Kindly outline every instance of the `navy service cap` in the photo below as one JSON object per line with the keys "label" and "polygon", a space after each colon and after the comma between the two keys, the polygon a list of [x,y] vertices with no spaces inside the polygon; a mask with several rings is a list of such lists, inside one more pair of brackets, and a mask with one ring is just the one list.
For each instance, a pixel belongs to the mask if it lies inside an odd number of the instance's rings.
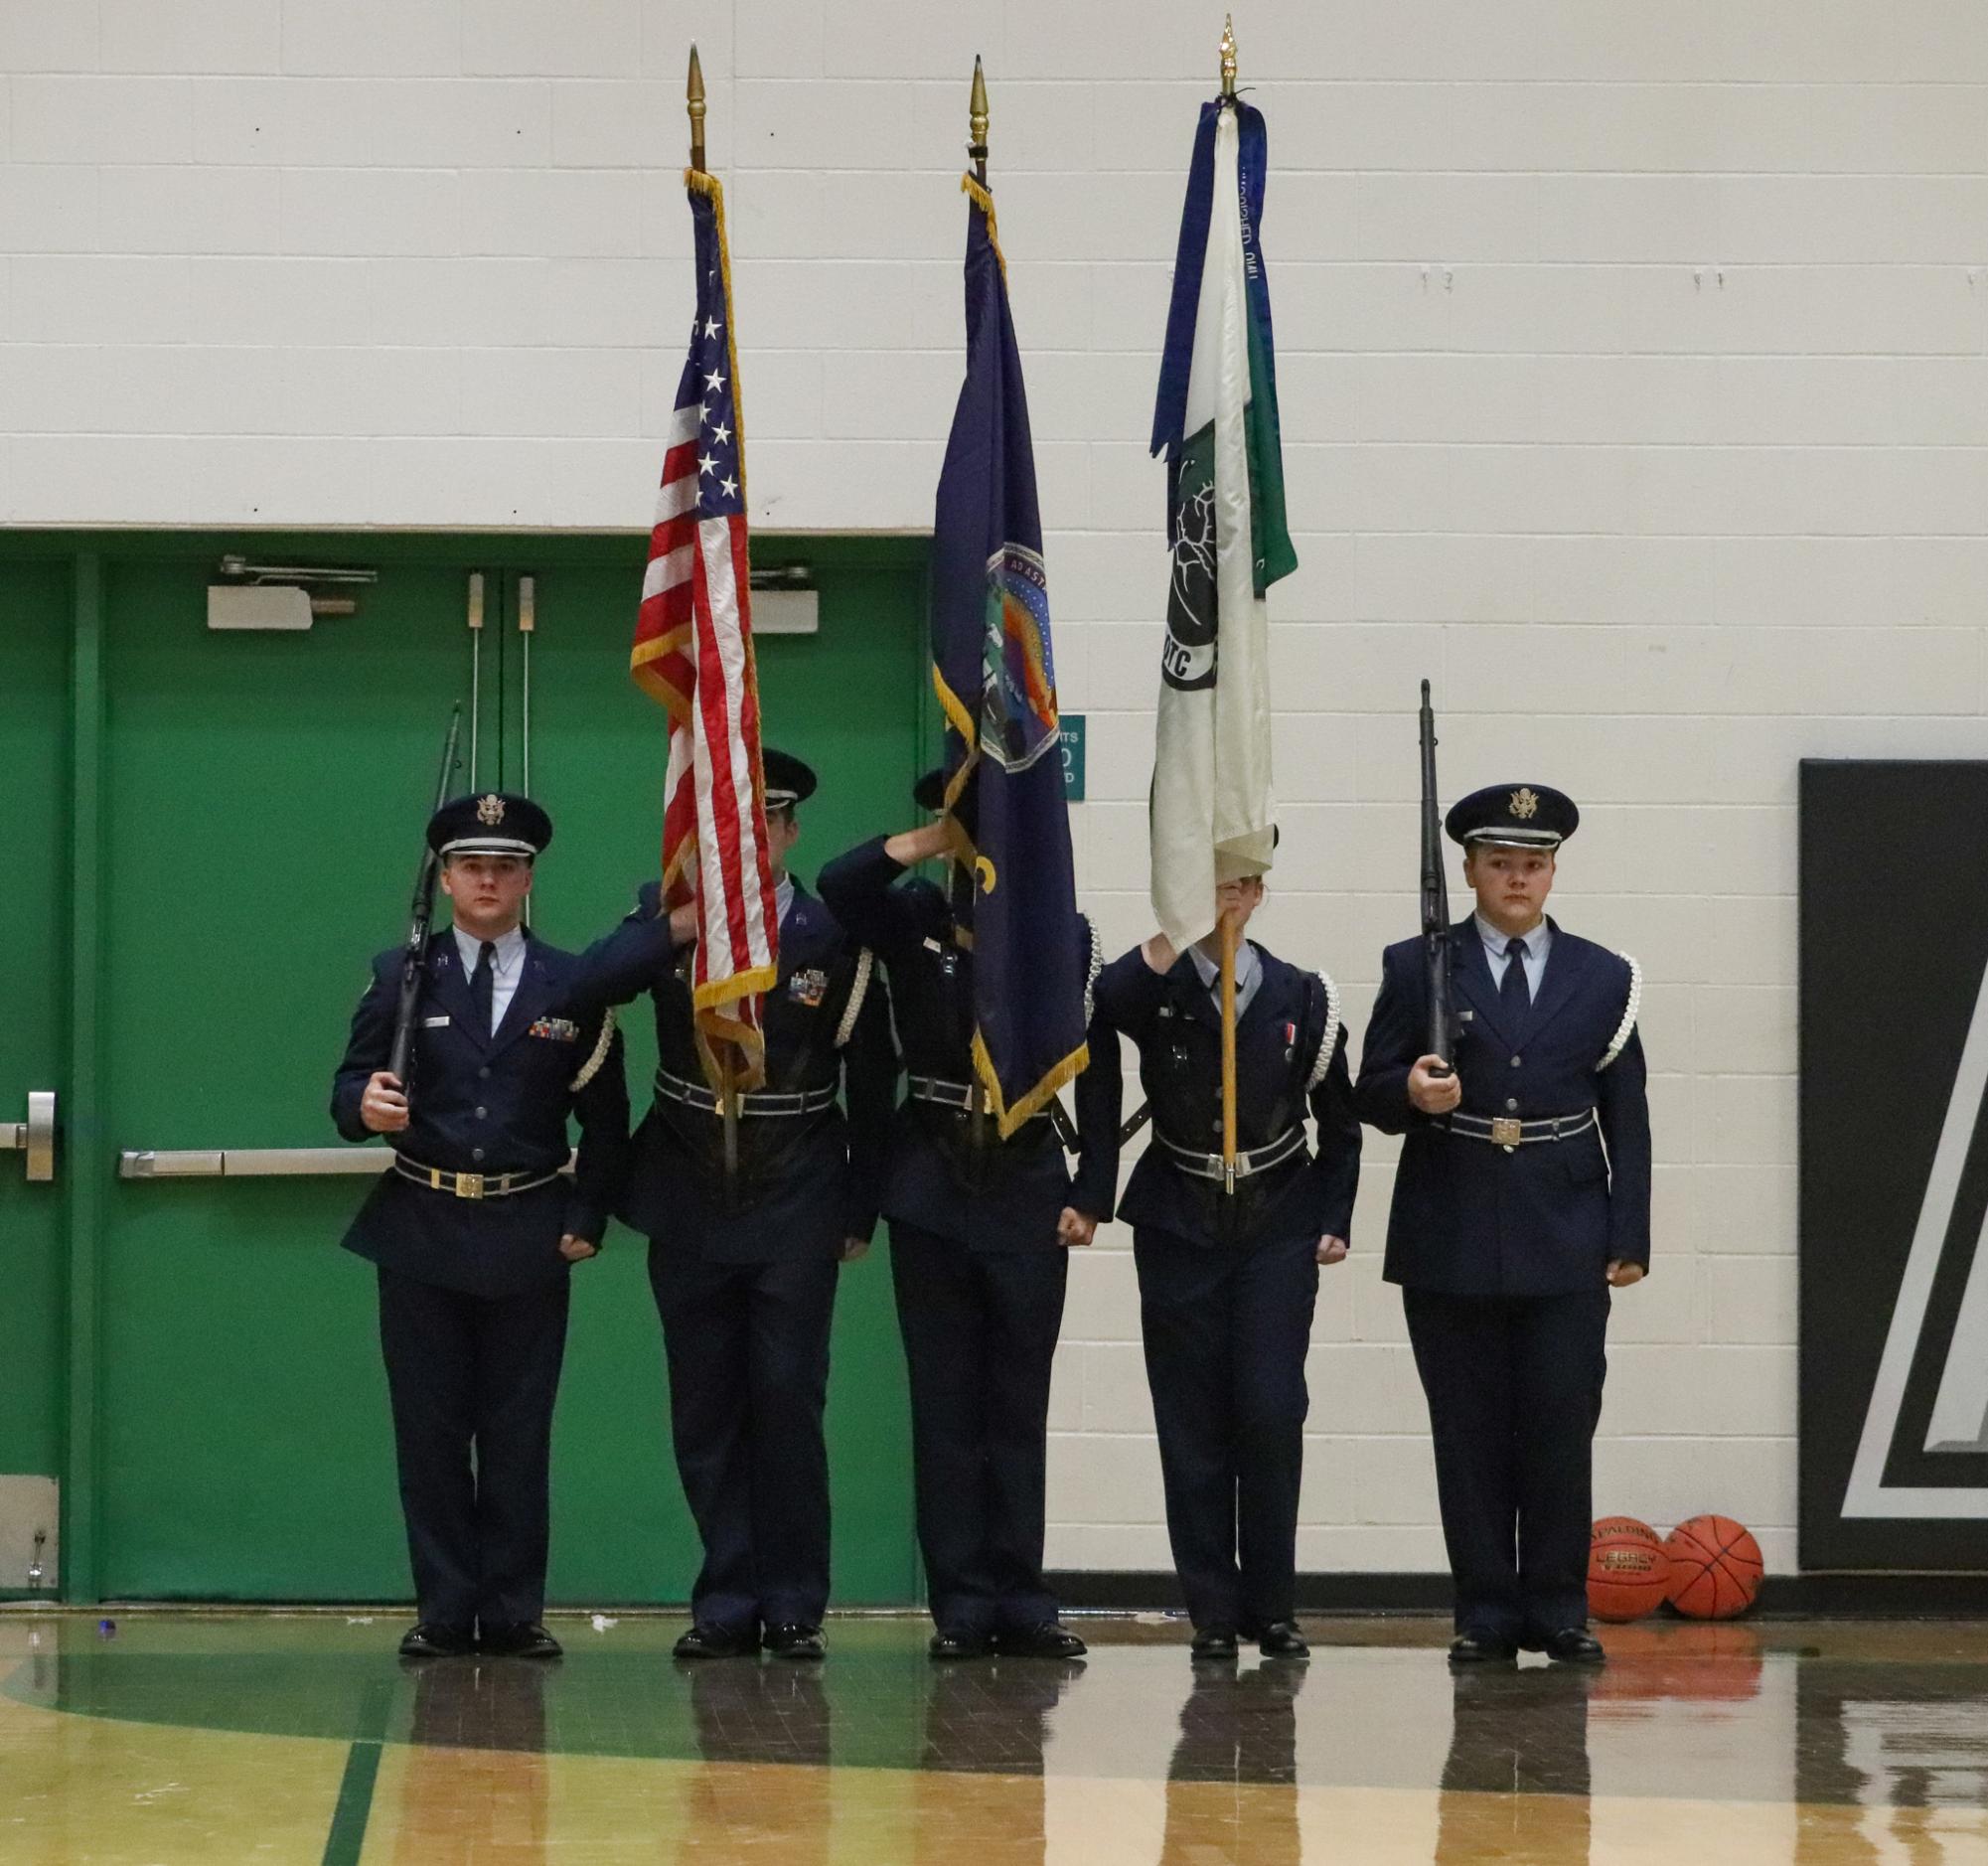
{"label": "navy service cap", "polygon": [[443,857],[462,855],[498,855],[535,858],[552,840],[552,824],[545,810],[526,797],[507,793],[487,792],[458,797],[444,804],[430,820],[427,830],[428,845]]}
{"label": "navy service cap", "polygon": [[1554,850],[1575,834],[1579,823],[1579,809],[1565,793],[1544,784],[1507,783],[1486,787],[1459,800],[1449,810],[1445,827],[1450,838],[1466,848],[1486,844]]}
{"label": "navy service cap", "polygon": [[799,757],[771,748],[762,750],[762,764],[765,780],[765,805],[769,811],[791,809],[813,795],[818,786],[817,773]]}
{"label": "navy service cap", "polygon": [[913,798],[918,807],[936,814],[944,809],[948,772],[942,765],[927,771],[919,777],[913,788]]}
{"label": "navy service cap", "polygon": [[[927,770],[913,786],[913,800],[919,808],[937,814],[944,811],[946,793],[951,774],[944,765]],[[953,815],[970,840],[977,834],[978,804],[978,770],[975,771],[961,794]]]}

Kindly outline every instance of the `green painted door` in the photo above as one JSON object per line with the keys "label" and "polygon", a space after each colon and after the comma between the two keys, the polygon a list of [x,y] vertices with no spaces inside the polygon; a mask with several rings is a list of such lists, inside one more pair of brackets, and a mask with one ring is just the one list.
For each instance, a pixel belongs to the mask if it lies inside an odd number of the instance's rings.
{"label": "green painted door", "polygon": [[[353,618],[323,618],[309,634],[211,634],[204,624],[205,546],[123,553],[107,568],[105,814],[103,1170],[123,1151],[329,1146],[328,1085],[370,953],[398,939],[448,702],[470,693],[466,573],[486,570],[479,781],[520,786],[528,750],[520,572],[535,576],[530,698],[532,786],[554,814],[559,834],[542,866],[534,929],[558,945],[581,945],[613,923],[657,861],[665,723],[625,678],[626,643],[642,566],[639,541],[548,541],[527,559],[519,541],[283,541],[288,560],[373,560],[382,572]],[[369,1269],[335,1245],[366,1184],[351,1178],[116,1178],[105,1187],[96,1400],[100,1591],[116,1598],[365,1599],[404,1597],[407,1585]],[[604,1259],[580,1269],[556,1434],[552,1592],[561,1600],[681,1601],[695,1567],[694,1539],[669,1460],[661,1346],[638,1240],[617,1229]],[[761,645],[768,735],[821,763],[826,795],[809,823],[806,871],[841,843],[900,817],[919,748],[921,547],[809,544],[823,578],[821,634]],[[880,1257],[844,1273],[832,1403],[841,1601],[906,1601],[916,1594],[903,1378]],[[637,1016],[630,1053],[632,1099],[642,1108],[654,1049]]]}
{"label": "green painted door", "polygon": [[[67,915],[64,905],[69,864],[69,713],[73,572],[58,559],[10,565],[0,582],[0,791],[6,802],[6,884],[0,888],[0,945],[8,959],[0,974],[0,1128],[9,1140],[27,1117],[32,1092],[56,1092],[59,1117],[67,1112]],[[0,1270],[7,1294],[0,1306],[0,1548],[9,1552],[0,1593],[23,1584],[36,1530],[46,1531],[44,1572],[53,1590],[60,1528],[50,1517],[44,1482],[61,1476],[63,1455],[64,1186],[65,1149],[54,1180],[29,1182],[27,1153],[0,1150]],[[45,1480],[36,1484],[5,1483],[23,1477]]]}

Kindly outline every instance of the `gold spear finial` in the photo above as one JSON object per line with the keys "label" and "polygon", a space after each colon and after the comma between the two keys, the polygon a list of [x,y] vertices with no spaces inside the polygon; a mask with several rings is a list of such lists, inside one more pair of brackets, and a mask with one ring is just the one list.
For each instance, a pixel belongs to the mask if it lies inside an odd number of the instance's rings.
{"label": "gold spear finial", "polygon": [[1221,95],[1226,98],[1233,98],[1236,94],[1237,63],[1237,48],[1233,30],[1233,15],[1225,15],[1225,24],[1220,46]]}
{"label": "gold spear finial", "polygon": [[969,154],[975,161],[980,180],[985,184],[990,112],[981,57],[977,54],[970,99],[970,131]]}
{"label": "gold spear finial", "polygon": [[705,92],[697,49],[694,42],[690,48],[687,88],[687,101],[690,127],[690,166],[694,171],[703,172],[705,167],[704,122],[706,113]]}

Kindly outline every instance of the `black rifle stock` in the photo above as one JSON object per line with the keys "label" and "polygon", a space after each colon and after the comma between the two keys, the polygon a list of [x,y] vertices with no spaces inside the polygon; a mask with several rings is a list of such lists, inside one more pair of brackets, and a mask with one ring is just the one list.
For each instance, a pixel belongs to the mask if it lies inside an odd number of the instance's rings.
{"label": "black rifle stock", "polygon": [[1449,936],[1449,909],[1436,772],[1436,735],[1430,682],[1421,682],[1420,723],[1422,862],[1422,930],[1427,986],[1428,1024],[1424,1051],[1453,1066],[1456,1024],[1453,1006],[1452,945]]}
{"label": "black rifle stock", "polygon": [[[408,1092],[415,1015],[425,965],[439,855],[427,843],[424,833],[422,855],[412,894],[409,929],[403,955],[397,1010],[387,1069],[397,1080],[403,1093]],[[459,703],[452,711],[443,752],[434,808],[438,811],[447,800],[457,760],[461,708]]]}

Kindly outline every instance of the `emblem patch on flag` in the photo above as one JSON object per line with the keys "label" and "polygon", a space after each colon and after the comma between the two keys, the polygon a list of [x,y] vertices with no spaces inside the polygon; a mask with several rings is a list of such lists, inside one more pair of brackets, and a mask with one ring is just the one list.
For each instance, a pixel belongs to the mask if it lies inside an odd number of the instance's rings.
{"label": "emblem patch on flag", "polygon": [[989,561],[981,746],[984,753],[1010,772],[1025,770],[1056,741],[1058,721],[1044,565],[1039,553],[1009,542]]}
{"label": "emblem patch on flag", "polygon": [[1215,685],[1219,602],[1216,583],[1217,551],[1213,429],[1211,423],[1186,442],[1175,474],[1172,558],[1161,675],[1167,685],[1181,692],[1209,688]]}

